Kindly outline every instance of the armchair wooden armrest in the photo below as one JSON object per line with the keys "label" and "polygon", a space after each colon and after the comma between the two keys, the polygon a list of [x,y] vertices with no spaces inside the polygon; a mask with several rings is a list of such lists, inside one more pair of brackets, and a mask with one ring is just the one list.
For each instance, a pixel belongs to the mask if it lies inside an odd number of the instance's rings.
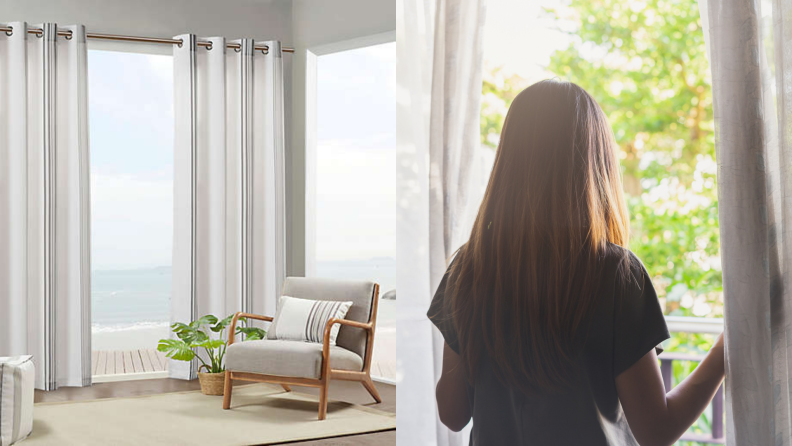
{"label": "armchair wooden armrest", "polygon": [[331,329],[333,325],[338,324],[350,326],[363,329],[369,330],[373,329],[373,323],[364,323],[356,321],[344,319],[332,318],[327,322],[324,333],[324,340],[329,341],[329,337]]}
{"label": "armchair wooden armrest", "polygon": [[262,315],[251,314],[249,313],[237,312],[234,316],[230,327],[229,334],[228,345],[232,345],[234,342],[237,322],[240,317],[271,322],[273,321],[273,317]]}
{"label": "armchair wooden armrest", "polygon": [[324,371],[323,375],[325,375],[329,369],[329,361],[330,335],[332,327],[336,324],[345,325],[366,330],[372,332],[374,328],[374,322],[364,323],[351,320],[332,318],[326,323],[323,339],[323,367]]}
{"label": "armchair wooden armrest", "polygon": [[[322,358],[321,381],[326,383],[330,378],[360,381],[378,403],[382,401],[379,394],[371,379],[369,370],[370,358],[372,354],[373,340],[376,319],[366,323],[351,320],[332,318],[327,323],[325,327],[323,339]],[[362,329],[368,332],[367,340],[368,344],[365,354],[363,370],[358,372],[354,371],[334,370],[331,374],[330,363],[330,337],[331,329],[335,324],[339,324]],[[327,401],[327,387],[324,386],[320,394],[320,401]],[[320,419],[324,419],[326,412],[326,406],[320,403]]]}

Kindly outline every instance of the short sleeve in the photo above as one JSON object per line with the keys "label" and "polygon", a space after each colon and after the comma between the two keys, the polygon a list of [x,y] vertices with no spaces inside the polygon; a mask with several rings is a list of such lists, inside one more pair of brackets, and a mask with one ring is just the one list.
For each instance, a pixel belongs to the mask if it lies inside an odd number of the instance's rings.
{"label": "short sleeve", "polygon": [[658,353],[662,352],[661,343],[670,338],[670,336],[658,298],[648,273],[636,256],[632,255],[632,274],[628,274],[623,285],[616,288],[616,297],[614,304],[614,377],[619,375],[628,369],[655,347]]}
{"label": "short sleeve", "polygon": [[459,344],[457,335],[449,309],[450,307],[445,298],[445,292],[449,274],[448,269],[442,279],[436,291],[429,308],[427,315],[432,322],[440,331],[449,347],[459,355]]}

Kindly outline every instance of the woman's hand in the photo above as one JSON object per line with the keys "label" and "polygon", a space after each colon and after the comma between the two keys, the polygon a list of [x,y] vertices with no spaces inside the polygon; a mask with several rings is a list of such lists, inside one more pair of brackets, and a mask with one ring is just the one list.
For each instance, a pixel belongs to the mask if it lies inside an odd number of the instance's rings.
{"label": "woman's hand", "polygon": [[724,346],[723,333],[721,333],[717,338],[710,351],[717,349],[719,349],[722,353],[724,350]]}
{"label": "woman's hand", "polygon": [[666,446],[675,442],[698,418],[712,399],[724,378],[724,356],[723,337],[721,333],[705,358],[693,372],[673,389],[666,393],[654,348],[635,364],[616,377],[617,392],[630,428],[636,440],[643,446],[657,445]]}

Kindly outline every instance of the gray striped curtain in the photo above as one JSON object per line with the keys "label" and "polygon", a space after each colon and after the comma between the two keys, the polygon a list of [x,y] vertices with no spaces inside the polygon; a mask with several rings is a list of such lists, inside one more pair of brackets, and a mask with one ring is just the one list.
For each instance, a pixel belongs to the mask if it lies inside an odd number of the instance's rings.
{"label": "gray striped curtain", "polygon": [[11,33],[0,33],[0,356],[32,355],[35,363],[37,389],[51,390],[61,386],[85,386],[91,383],[89,156],[87,100],[87,53],[84,26],[59,27],[52,23],[30,26],[22,22],[13,22]]}
{"label": "gray striped curtain", "polygon": [[[285,275],[284,122],[282,52],[280,42],[245,39],[229,42],[220,37],[200,39],[212,46],[199,45],[195,35],[180,35],[183,44],[174,48],[175,134],[174,216],[172,307],[172,321],[187,322],[208,313],[221,317],[239,311],[273,315]],[[170,376],[186,379],[195,378],[196,365],[171,360]],[[239,48],[227,48],[228,43]]]}

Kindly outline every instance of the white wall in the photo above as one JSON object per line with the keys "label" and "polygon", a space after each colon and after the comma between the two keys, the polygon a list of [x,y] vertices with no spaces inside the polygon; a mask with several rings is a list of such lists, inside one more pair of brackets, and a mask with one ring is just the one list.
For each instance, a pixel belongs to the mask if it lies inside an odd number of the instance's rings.
{"label": "white wall", "polygon": [[[315,69],[309,62],[308,52],[320,49],[324,53],[330,46],[340,51],[345,46],[341,42],[355,41],[359,42],[364,41],[366,37],[393,32],[395,41],[396,19],[396,5],[394,0],[292,0],[292,30],[293,44],[296,50],[293,60],[292,83],[293,87],[292,142],[292,152],[291,165],[286,167],[291,174],[291,195],[287,197],[290,207],[292,225],[292,235],[290,241],[290,250],[292,254],[289,271],[293,275],[304,275],[306,262],[306,168],[308,168],[306,153],[306,113],[314,108],[306,105],[306,100],[313,95],[306,95],[307,79],[311,78]],[[380,43],[376,38],[371,44]],[[312,116],[307,116],[309,122]]]}

